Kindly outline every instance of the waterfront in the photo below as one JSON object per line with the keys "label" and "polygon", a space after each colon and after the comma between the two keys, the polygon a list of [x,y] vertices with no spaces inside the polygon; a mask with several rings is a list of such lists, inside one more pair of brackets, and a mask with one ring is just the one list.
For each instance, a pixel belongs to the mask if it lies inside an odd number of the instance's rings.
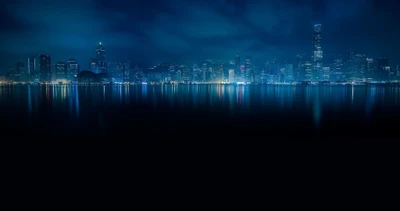
{"label": "waterfront", "polygon": [[51,135],[65,136],[70,135],[121,135],[131,139],[160,137],[169,138],[187,138],[206,137],[211,138],[250,137],[257,136],[257,140],[263,140],[272,137],[293,137],[297,138],[310,137],[385,137],[398,135],[398,122],[400,115],[400,86],[323,86],[299,85],[295,86],[273,85],[244,86],[228,85],[72,85],[0,85],[0,115],[3,122],[1,129],[3,135],[28,135],[44,137]]}

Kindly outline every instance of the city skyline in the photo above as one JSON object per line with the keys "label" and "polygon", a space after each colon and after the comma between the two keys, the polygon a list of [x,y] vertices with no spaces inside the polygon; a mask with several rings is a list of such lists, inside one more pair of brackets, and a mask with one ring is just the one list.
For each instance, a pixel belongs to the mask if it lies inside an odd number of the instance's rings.
{"label": "city skyline", "polygon": [[396,49],[400,42],[393,38],[399,34],[399,29],[390,26],[398,16],[393,9],[398,3],[391,1],[358,0],[350,1],[335,0],[317,1],[235,1],[212,1],[205,3],[186,1],[119,1],[113,3],[106,1],[68,1],[63,2],[41,1],[18,1],[1,2],[3,20],[1,39],[6,43],[0,47],[2,70],[14,67],[18,60],[26,62],[28,57],[44,54],[51,55],[53,63],[74,58],[85,68],[87,61],[95,56],[93,50],[100,41],[107,46],[108,61],[122,61],[129,60],[135,63],[159,63],[169,61],[200,61],[205,59],[226,60],[233,60],[238,48],[243,58],[251,55],[255,63],[269,61],[275,58],[283,60],[304,53],[311,54],[312,33],[311,28],[318,23],[323,24],[323,35],[322,44],[324,56],[336,53],[341,53],[348,49],[352,49],[357,53],[366,54],[372,58],[388,57],[392,64],[397,64],[400,57]]}

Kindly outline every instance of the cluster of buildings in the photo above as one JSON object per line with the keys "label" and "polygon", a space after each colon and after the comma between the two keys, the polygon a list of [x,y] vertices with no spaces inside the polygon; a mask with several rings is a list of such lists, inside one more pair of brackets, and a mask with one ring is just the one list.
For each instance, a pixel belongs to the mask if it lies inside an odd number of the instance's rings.
{"label": "cluster of buildings", "polygon": [[58,61],[53,63],[50,55],[42,54],[37,57],[29,57],[26,62],[17,61],[16,66],[9,69],[4,80],[11,82],[37,82],[46,83],[94,82],[135,83],[252,83],[260,84],[304,82],[377,82],[400,81],[400,75],[399,66],[390,65],[388,58],[372,58],[364,54],[356,54],[352,50],[348,50],[342,54],[338,54],[328,61],[324,56],[322,44],[322,24],[315,24],[313,28],[311,56],[297,56],[284,61],[279,61],[275,59],[265,62],[261,65],[254,64],[252,57],[248,56],[242,58],[238,53],[232,61],[212,61],[208,60],[190,65],[171,63],[164,63],[149,67],[141,67],[130,62],[111,62],[106,59],[106,50],[100,41],[96,51],[96,57],[90,60],[87,69],[83,70],[76,60],[72,58],[65,61]]}

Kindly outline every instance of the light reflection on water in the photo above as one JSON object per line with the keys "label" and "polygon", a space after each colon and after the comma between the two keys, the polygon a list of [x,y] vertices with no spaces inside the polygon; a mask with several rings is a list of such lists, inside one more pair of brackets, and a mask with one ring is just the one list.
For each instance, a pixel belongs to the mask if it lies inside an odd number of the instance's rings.
{"label": "light reflection on water", "polygon": [[147,105],[155,110],[160,108],[169,109],[181,109],[190,111],[205,110],[212,112],[226,111],[231,117],[239,113],[243,114],[252,113],[252,114],[279,111],[285,113],[298,112],[304,115],[310,115],[317,129],[326,112],[333,113],[345,110],[356,111],[363,111],[366,119],[373,113],[376,106],[384,107],[388,106],[392,108],[400,104],[399,87],[365,86],[292,86],[273,85],[247,86],[225,85],[149,85],[145,86],[139,85],[106,85],[102,86],[92,85],[4,85],[0,87],[0,106],[12,105],[15,112],[26,112],[28,116],[40,116],[44,112],[68,112],[69,116],[79,119],[83,108],[85,112],[97,111],[101,113],[101,108],[119,105]]}

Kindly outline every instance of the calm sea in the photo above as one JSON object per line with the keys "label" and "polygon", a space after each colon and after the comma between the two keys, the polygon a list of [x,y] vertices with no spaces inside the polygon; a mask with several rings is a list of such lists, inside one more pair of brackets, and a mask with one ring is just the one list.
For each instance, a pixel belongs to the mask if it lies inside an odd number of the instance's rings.
{"label": "calm sea", "polygon": [[78,85],[1,85],[0,90],[0,121],[2,122],[0,131],[3,136],[19,136],[44,137],[52,135],[65,136],[110,135],[134,140],[157,138],[182,138],[189,139],[203,138],[216,139],[243,138],[243,140],[266,140],[278,137],[306,138],[351,137],[366,138],[393,137],[400,135],[400,86],[301,86],[267,85],[240,86],[232,85]]}

